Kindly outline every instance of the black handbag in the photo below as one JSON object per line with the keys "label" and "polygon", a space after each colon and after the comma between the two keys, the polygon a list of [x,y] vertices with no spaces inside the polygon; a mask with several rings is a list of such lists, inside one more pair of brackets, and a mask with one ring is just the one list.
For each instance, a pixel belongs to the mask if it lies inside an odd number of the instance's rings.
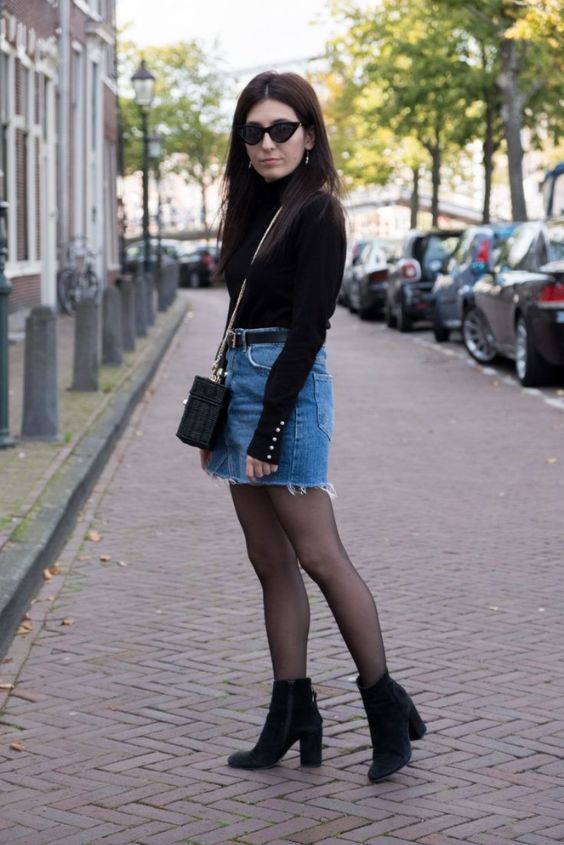
{"label": "black handbag", "polygon": [[[217,436],[221,429],[225,420],[230,393],[225,385],[225,355],[229,337],[233,329],[246,286],[246,278],[242,285],[237,302],[226,330],[215,357],[210,377],[195,376],[188,398],[184,402],[185,408],[176,435],[183,443],[205,450],[212,450]],[[281,210],[281,207],[275,214],[260,241],[251,261],[252,264]]]}

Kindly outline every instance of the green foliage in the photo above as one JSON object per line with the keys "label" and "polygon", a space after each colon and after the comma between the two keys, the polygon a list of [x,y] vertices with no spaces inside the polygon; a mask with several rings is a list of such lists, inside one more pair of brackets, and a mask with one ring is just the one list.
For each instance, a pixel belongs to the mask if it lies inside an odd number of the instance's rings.
{"label": "green foliage", "polygon": [[120,46],[119,74],[121,95],[120,100],[121,125],[124,148],[124,173],[130,173],[140,169],[142,164],[142,135],[138,109],[134,100],[130,79],[142,57],[156,78],[155,97],[149,115],[151,134],[160,133],[165,141],[166,168],[182,173],[186,179],[195,181],[203,187],[217,177],[225,153],[227,138],[227,129],[220,102],[225,95],[225,82],[218,70],[218,58],[206,52],[197,41],[178,42],[170,45],[147,47],[142,51],[131,42],[123,41]]}

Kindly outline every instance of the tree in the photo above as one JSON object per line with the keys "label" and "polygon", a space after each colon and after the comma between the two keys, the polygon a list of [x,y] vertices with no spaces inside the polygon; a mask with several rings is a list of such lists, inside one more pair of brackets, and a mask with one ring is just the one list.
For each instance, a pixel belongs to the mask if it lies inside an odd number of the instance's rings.
{"label": "tree", "polygon": [[432,215],[434,226],[438,221],[441,172],[444,156],[455,147],[463,146],[474,135],[478,117],[469,106],[473,101],[470,91],[476,86],[476,70],[465,59],[459,36],[448,17],[424,0],[383,0],[380,5],[367,12],[348,3],[334,4],[333,10],[348,22],[348,30],[345,36],[335,41],[333,48],[335,67],[348,68],[357,91],[372,92],[361,113],[369,124],[387,127],[397,140],[410,139],[423,147],[429,155],[432,181]]}
{"label": "tree", "polygon": [[218,177],[225,153],[227,138],[227,129],[221,105],[226,89],[225,80],[217,69],[218,58],[207,53],[196,40],[157,47],[147,47],[142,51],[131,42],[122,42],[120,57],[120,88],[124,92],[120,99],[120,107],[124,146],[124,172],[129,173],[141,168],[142,156],[142,140],[138,114],[130,84],[130,78],[142,56],[156,78],[155,97],[150,116],[152,130],[164,135],[167,160],[166,169],[182,174],[187,181],[192,181],[200,186],[202,201],[202,220],[205,225],[207,215],[206,194],[208,188]]}
{"label": "tree", "polygon": [[451,14],[455,11],[461,24],[467,32],[495,55],[497,70],[496,84],[501,96],[501,113],[507,150],[512,212],[514,220],[526,220],[527,214],[523,185],[522,166],[523,150],[522,129],[528,124],[535,131],[542,117],[549,131],[558,136],[562,129],[562,99],[564,95],[564,70],[562,44],[564,33],[564,11],[560,0],[485,0],[479,3],[462,0],[435,0],[434,5],[445,14]]}

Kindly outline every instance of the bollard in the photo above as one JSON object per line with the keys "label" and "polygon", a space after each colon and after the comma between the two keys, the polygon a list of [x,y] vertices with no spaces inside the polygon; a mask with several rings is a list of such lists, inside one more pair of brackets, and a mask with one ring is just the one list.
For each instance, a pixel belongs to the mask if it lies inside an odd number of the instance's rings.
{"label": "bollard", "polygon": [[58,440],[57,352],[56,347],[56,315],[54,310],[47,306],[34,307],[26,320],[25,333],[24,382],[23,410],[21,436],[27,439]]}
{"label": "bollard", "polygon": [[122,326],[123,332],[122,345],[124,352],[130,352],[134,351],[135,347],[136,323],[135,318],[135,304],[133,282],[130,276],[122,276],[118,282],[122,305],[121,309],[122,313]]}
{"label": "bollard", "polygon": [[136,337],[145,337],[147,333],[146,316],[146,289],[144,277],[142,272],[138,272],[134,280],[135,325],[135,331]]}
{"label": "bollard", "polygon": [[170,266],[169,271],[169,289],[170,305],[174,302],[176,298],[179,284],[179,280],[180,268],[177,261]]}
{"label": "bollard", "polygon": [[122,303],[120,294],[117,288],[112,285],[104,288],[102,299],[102,364],[114,366],[120,366],[123,362],[123,337],[122,314]]}
{"label": "bollard", "polygon": [[154,289],[154,276],[152,271],[149,271],[144,274],[145,280],[146,304],[146,322],[147,326],[152,326],[155,324]]}
{"label": "bollard", "polygon": [[76,308],[74,350],[74,361],[72,390],[81,391],[98,391],[98,386],[99,352],[98,353],[99,340],[98,336],[99,310],[98,303],[92,299],[84,299],[79,301]]}
{"label": "bollard", "polygon": [[165,312],[168,307],[166,284],[166,269],[161,260],[157,268],[155,280],[156,281],[157,297],[157,307],[159,312]]}

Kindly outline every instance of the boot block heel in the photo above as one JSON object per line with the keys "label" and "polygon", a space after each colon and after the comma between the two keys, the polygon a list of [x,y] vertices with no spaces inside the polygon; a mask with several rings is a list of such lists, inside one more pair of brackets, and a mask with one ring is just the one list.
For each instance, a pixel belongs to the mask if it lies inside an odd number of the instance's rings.
{"label": "boot block heel", "polygon": [[422,738],[426,732],[426,726],[419,714],[415,706],[413,706],[409,715],[409,736],[410,740],[417,740]]}
{"label": "boot block heel", "polygon": [[302,766],[309,767],[317,767],[321,766],[322,760],[322,731],[308,734],[300,738],[300,762]]}

